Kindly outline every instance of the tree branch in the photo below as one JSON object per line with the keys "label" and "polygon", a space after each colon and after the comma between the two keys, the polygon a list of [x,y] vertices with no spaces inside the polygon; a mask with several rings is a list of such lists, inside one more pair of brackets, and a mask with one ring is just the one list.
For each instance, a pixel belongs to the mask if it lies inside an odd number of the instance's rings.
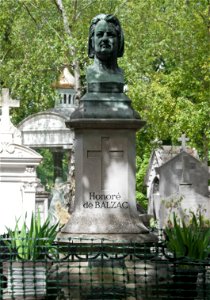
{"label": "tree branch", "polygon": [[3,63],[6,57],[11,50],[10,47],[5,53],[0,60],[0,64],[4,64]]}
{"label": "tree branch", "polygon": [[[75,80],[76,100],[77,98],[78,102],[81,95],[80,73],[80,69],[79,62],[76,57],[76,48],[72,45],[69,42],[68,45],[69,55],[73,57],[74,76]],[[63,4],[62,0],[54,0],[54,4],[55,3],[57,8],[61,15],[63,20],[64,30],[68,37],[73,38],[67,15]]]}
{"label": "tree branch", "polygon": [[125,0],[118,6],[116,6],[116,8],[113,14],[113,15],[117,15],[119,12],[122,6],[123,7],[128,1],[129,0]]}
{"label": "tree branch", "polygon": [[78,2],[77,4],[77,0],[74,0],[74,6],[73,4],[74,8],[74,12],[72,18],[72,22],[73,24],[76,20],[77,6]]}
{"label": "tree branch", "polygon": [[[79,18],[83,11],[85,10],[90,6],[92,6],[95,1],[96,3],[96,0],[92,0],[92,2],[85,5],[84,6],[84,7],[80,9],[80,10],[77,14],[76,16],[75,14],[75,21]],[[74,0],[76,1],[78,0]]]}
{"label": "tree branch", "polygon": [[39,26],[36,20],[31,13],[29,9],[25,3],[22,3],[23,7],[24,7],[31,18],[34,22],[37,28],[39,28]]}

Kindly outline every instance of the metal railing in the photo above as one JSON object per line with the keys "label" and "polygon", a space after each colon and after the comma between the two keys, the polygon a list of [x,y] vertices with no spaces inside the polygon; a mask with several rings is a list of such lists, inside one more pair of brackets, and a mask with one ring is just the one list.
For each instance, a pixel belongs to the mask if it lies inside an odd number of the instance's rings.
{"label": "metal railing", "polygon": [[123,299],[132,300],[136,299],[141,300],[164,299],[183,299],[210,300],[210,261],[190,261],[183,257],[178,260],[166,249],[165,244],[160,242],[155,244],[151,243],[146,244],[128,243],[117,243],[107,240],[90,240],[74,239],[58,240],[50,245],[45,238],[46,243],[36,243],[37,247],[36,252],[36,260],[31,253],[30,260],[24,258],[23,253],[33,249],[28,249],[28,240],[21,244],[21,248],[11,248],[12,242],[9,238],[0,238],[0,299],[54,299],[59,300],[72,299],[80,299],[84,300],[89,299]]}

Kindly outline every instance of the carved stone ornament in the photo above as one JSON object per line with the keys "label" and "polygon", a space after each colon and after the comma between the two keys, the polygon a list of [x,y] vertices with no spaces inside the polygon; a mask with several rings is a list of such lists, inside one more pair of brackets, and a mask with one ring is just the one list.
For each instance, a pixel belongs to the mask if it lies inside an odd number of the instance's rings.
{"label": "carved stone ornament", "polygon": [[15,146],[14,144],[6,143],[2,142],[4,143],[0,143],[0,153],[7,152],[9,154],[13,154],[15,151]]}
{"label": "carved stone ornament", "polygon": [[24,182],[23,186],[21,187],[23,187],[23,191],[26,193],[34,193],[37,185],[37,182]]}
{"label": "carved stone ornament", "polygon": [[35,167],[33,166],[27,166],[25,170],[26,173],[34,173],[35,171]]}

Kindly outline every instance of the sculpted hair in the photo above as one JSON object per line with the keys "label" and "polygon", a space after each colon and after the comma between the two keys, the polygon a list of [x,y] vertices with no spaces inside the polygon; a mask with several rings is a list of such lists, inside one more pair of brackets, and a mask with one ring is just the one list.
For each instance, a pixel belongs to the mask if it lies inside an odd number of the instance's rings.
{"label": "sculpted hair", "polygon": [[113,24],[116,30],[118,39],[118,50],[117,55],[118,57],[122,57],[124,52],[124,35],[120,24],[118,19],[114,16],[109,14],[100,14],[98,15],[92,19],[91,24],[89,30],[88,49],[88,54],[89,58],[94,58],[95,53],[92,44],[92,40],[94,35],[95,29],[96,26],[99,21],[104,20],[109,23]]}

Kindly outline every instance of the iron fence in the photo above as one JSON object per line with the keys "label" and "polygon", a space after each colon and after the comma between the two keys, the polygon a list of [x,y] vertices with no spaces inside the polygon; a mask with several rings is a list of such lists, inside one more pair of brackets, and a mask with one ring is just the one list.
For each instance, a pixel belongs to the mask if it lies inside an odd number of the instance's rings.
{"label": "iron fence", "polygon": [[[132,300],[136,299],[141,300],[164,299],[183,299],[210,300],[210,261],[189,261],[185,257],[178,259],[174,258],[172,253],[168,252],[164,243],[160,242],[155,244],[151,243],[144,244],[130,243],[117,243],[107,240],[88,240],[78,239],[58,240],[50,245],[46,239],[42,239],[41,243],[36,243],[37,249],[29,249],[29,242],[22,239],[19,247],[13,248],[11,240],[5,237],[0,239],[0,299],[48,299],[53,300],[80,299],[84,300],[93,299],[121,299]],[[25,253],[32,251],[29,259],[23,258]],[[36,252],[36,259],[32,256]]]}

